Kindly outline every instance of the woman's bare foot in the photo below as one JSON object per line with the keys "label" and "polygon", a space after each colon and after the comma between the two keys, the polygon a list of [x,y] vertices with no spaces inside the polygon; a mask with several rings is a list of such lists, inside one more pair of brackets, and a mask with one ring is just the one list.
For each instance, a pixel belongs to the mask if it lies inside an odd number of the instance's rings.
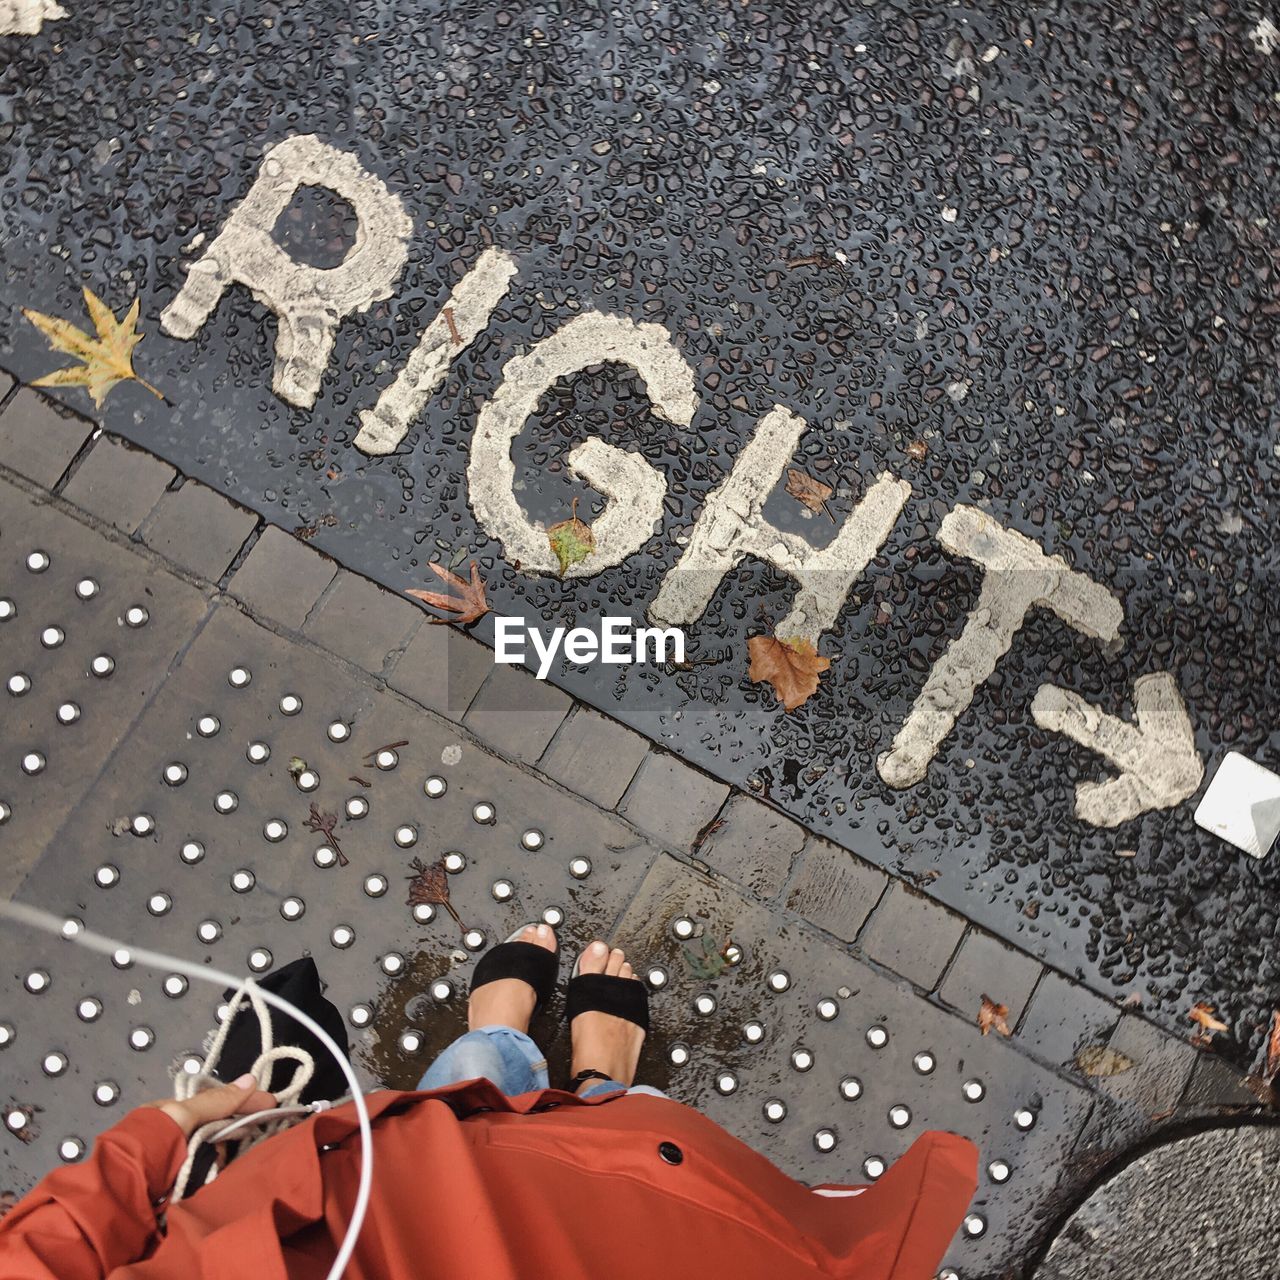
{"label": "woman's bare foot", "polygon": [[[571,1022],[571,1075],[588,1068],[603,1072],[617,1082],[628,1086],[633,1084],[645,1033],[642,1028],[622,1018],[596,1011],[578,1014]],[[579,964],[579,973],[603,973],[639,981],[621,949],[609,950],[601,940],[591,943],[582,954]],[[592,1079],[585,1082],[579,1089],[598,1082]]]}
{"label": "woman's bare foot", "polygon": [[[485,984],[471,993],[468,1006],[468,1026],[470,1031],[485,1026],[503,1026],[527,1033],[536,1002],[536,994],[532,986],[518,978],[504,978]],[[542,946],[553,953],[556,948],[555,933],[549,925],[527,926],[515,941],[522,941]]]}

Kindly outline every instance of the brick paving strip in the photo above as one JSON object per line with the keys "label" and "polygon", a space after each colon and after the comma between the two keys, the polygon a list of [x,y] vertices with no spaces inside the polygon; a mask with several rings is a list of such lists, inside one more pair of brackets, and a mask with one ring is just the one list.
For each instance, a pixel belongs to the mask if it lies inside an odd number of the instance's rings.
{"label": "brick paving strip", "polygon": [[[309,949],[350,1021],[357,1061],[372,1085],[412,1086],[431,1054],[463,1028],[467,973],[476,953],[528,918],[557,922],[566,953],[601,931],[625,947],[654,987],[655,1022],[641,1075],[700,1107],[797,1177],[812,1181],[865,1181],[928,1126],[968,1134],[982,1147],[982,1185],[943,1274],[998,1275],[1037,1246],[1072,1193],[1126,1146],[1166,1124],[1256,1104],[1231,1069],[1012,947],[751,796],[725,785],[519,668],[495,666],[486,648],[170,467],[6,379],[0,414],[0,592],[15,608],[1,626],[6,677],[26,674],[30,689],[9,695],[0,789],[0,890],[136,941],[261,971]],[[6,1124],[1,1177],[19,1191],[133,1104],[159,1093],[164,1068],[198,1053],[218,1002],[204,991],[162,995],[161,977],[8,931],[0,939],[8,985],[0,1023]],[[405,905],[406,875],[446,854],[464,937],[447,914]],[[1073,1058],[1087,1044],[1108,1044],[1136,1065],[1112,1078],[1086,1080]],[[1007,1003],[1012,1038],[981,1036],[974,1017],[985,993]],[[339,816],[343,867],[304,823],[310,807]],[[564,1067],[567,1038],[549,1022],[543,1031],[554,1070]]]}

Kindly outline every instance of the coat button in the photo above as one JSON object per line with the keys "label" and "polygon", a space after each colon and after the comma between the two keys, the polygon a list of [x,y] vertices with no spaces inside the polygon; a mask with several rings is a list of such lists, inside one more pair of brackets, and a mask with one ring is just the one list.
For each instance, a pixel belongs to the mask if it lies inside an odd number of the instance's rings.
{"label": "coat button", "polygon": [[664,1141],[659,1144],[658,1153],[661,1159],[670,1165],[678,1165],[682,1163],[684,1157],[681,1148],[672,1142]]}

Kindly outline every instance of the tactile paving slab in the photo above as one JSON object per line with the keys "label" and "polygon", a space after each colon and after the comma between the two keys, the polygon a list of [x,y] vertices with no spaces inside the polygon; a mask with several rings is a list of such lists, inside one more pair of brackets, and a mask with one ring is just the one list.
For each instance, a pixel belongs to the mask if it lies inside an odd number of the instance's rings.
{"label": "tactile paving slab", "polygon": [[[413,1086],[435,1053],[464,1029],[467,980],[475,956],[529,920],[556,923],[566,956],[615,923],[656,852],[610,816],[488,755],[432,716],[359,678],[327,657],[300,650],[226,606],[217,611],[162,692],[26,882],[19,896],[118,938],[248,975],[311,953],[348,1025],[355,1055],[370,1085]],[[113,962],[58,940],[8,927],[0,936],[5,986],[0,1063],[9,1119],[0,1171],[4,1185],[25,1185],[137,1103],[169,1093],[166,1068],[197,1058],[220,1005],[221,993]],[[452,910],[409,902],[412,876],[442,862]]]}
{"label": "tactile paving slab", "polygon": [[0,674],[7,688],[1,698],[4,750],[0,762],[0,893],[9,896],[73,807],[94,783],[110,754],[145,707],[210,608],[208,597],[140,555],[111,541],[25,491],[0,481]]}
{"label": "tactile paving slab", "polygon": [[1047,1225],[1048,1202],[1093,1103],[1088,1094],[1029,1061],[997,1037],[983,1037],[974,1024],[937,1008],[795,923],[781,923],[777,916],[664,854],[649,873],[613,937],[651,982],[654,1029],[641,1064],[641,1078],[696,1106],[794,1176],[810,1183],[863,1183],[874,1178],[925,1129],[951,1130],[972,1139],[980,1149],[980,1183],[969,1214],[948,1255],[949,1275],[970,1279],[1000,1274]]}

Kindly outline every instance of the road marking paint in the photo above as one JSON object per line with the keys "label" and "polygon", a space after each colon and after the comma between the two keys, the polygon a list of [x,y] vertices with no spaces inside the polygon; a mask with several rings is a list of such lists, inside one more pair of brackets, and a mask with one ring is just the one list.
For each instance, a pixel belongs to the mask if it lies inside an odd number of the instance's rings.
{"label": "road marking paint", "polygon": [[[174,338],[189,339],[202,327],[231,283],[240,283],[278,318],[272,391],[290,404],[309,410],[314,404],[333,349],[336,329],[343,318],[389,296],[404,266],[412,224],[401,201],[379,178],[365,170],[354,156],[329,146],[313,135],[295,135],[267,149],[254,182],[245,198],[231,211],[218,234],[200,258],[191,265],[182,288],[161,315],[161,327]],[[359,220],[354,245],[341,264],[329,269],[294,261],[272,238],[274,225],[301,186],[318,186],[350,202]]]}
{"label": "road marking paint", "polygon": [[440,311],[422,333],[417,346],[393,383],[382,392],[374,408],[360,411],[361,428],[353,444],[367,455],[391,454],[398,447],[427,399],[444,381],[452,361],[468,347],[485,327],[519,267],[515,256],[493,247],[487,249],[454,289]]}
{"label": "road marking paint", "polygon": [[1164,671],[1138,677],[1133,689],[1134,723],[1105,713],[1075,693],[1050,684],[1041,686],[1032,703],[1032,715],[1039,726],[1063,735],[1106,758],[1119,772],[1104,782],[1081,782],[1076,790],[1076,816],[1098,827],[1115,827],[1149,810],[1173,808],[1195,794],[1204,776],[1203,764],[1195,746],[1194,730],[1173,676]]}
{"label": "road marking paint", "polygon": [[0,0],[0,35],[36,35],[40,33],[44,21],[51,21],[67,17],[69,13],[54,0]]}
{"label": "road marking paint", "polygon": [[961,505],[948,512],[941,524],[937,539],[949,552],[975,561],[986,569],[978,600],[961,634],[944,652],[930,672],[912,709],[890,748],[876,763],[881,779],[894,788],[906,788],[922,780],[934,755],[1010,646],[1032,607],[1046,607],[1072,628],[1093,639],[1116,640],[1124,609],[1116,596],[1084,574],[1071,569],[1062,558],[1047,556],[1029,537],[1007,529],[979,509]]}
{"label": "road marking paint", "polygon": [[[697,405],[693,371],[662,326],[591,311],[575,318],[505,365],[502,383],[480,411],[470,451],[467,474],[470,505],[480,526],[503,544],[504,558],[526,573],[561,574],[545,530],[531,523],[515,498],[512,446],[546,390],[565,377],[595,364],[620,363],[632,367],[645,383],[655,414],[676,425],[689,426]],[[566,578],[591,576],[626,559],[652,537],[661,520],[666,477],[641,456],[593,438],[574,446],[568,457],[569,470],[610,499],[603,513],[591,522],[596,545],[590,556],[563,572]]]}
{"label": "road marking paint", "polygon": [[761,421],[724,481],[708,498],[692,530],[688,546],[675,567],[665,577],[647,615],[654,621],[679,626],[691,624],[704,613],[723,578],[748,554],[795,578],[798,588],[792,609],[774,632],[782,638],[799,637],[814,643],[833,625],[855,581],[886,540],[911,491],[910,484],[885,472],[877,477],[830,544],[820,550],[800,536],[778,530],[762,514],[763,505],[787,468],[808,425],[801,417],[777,405]]}

